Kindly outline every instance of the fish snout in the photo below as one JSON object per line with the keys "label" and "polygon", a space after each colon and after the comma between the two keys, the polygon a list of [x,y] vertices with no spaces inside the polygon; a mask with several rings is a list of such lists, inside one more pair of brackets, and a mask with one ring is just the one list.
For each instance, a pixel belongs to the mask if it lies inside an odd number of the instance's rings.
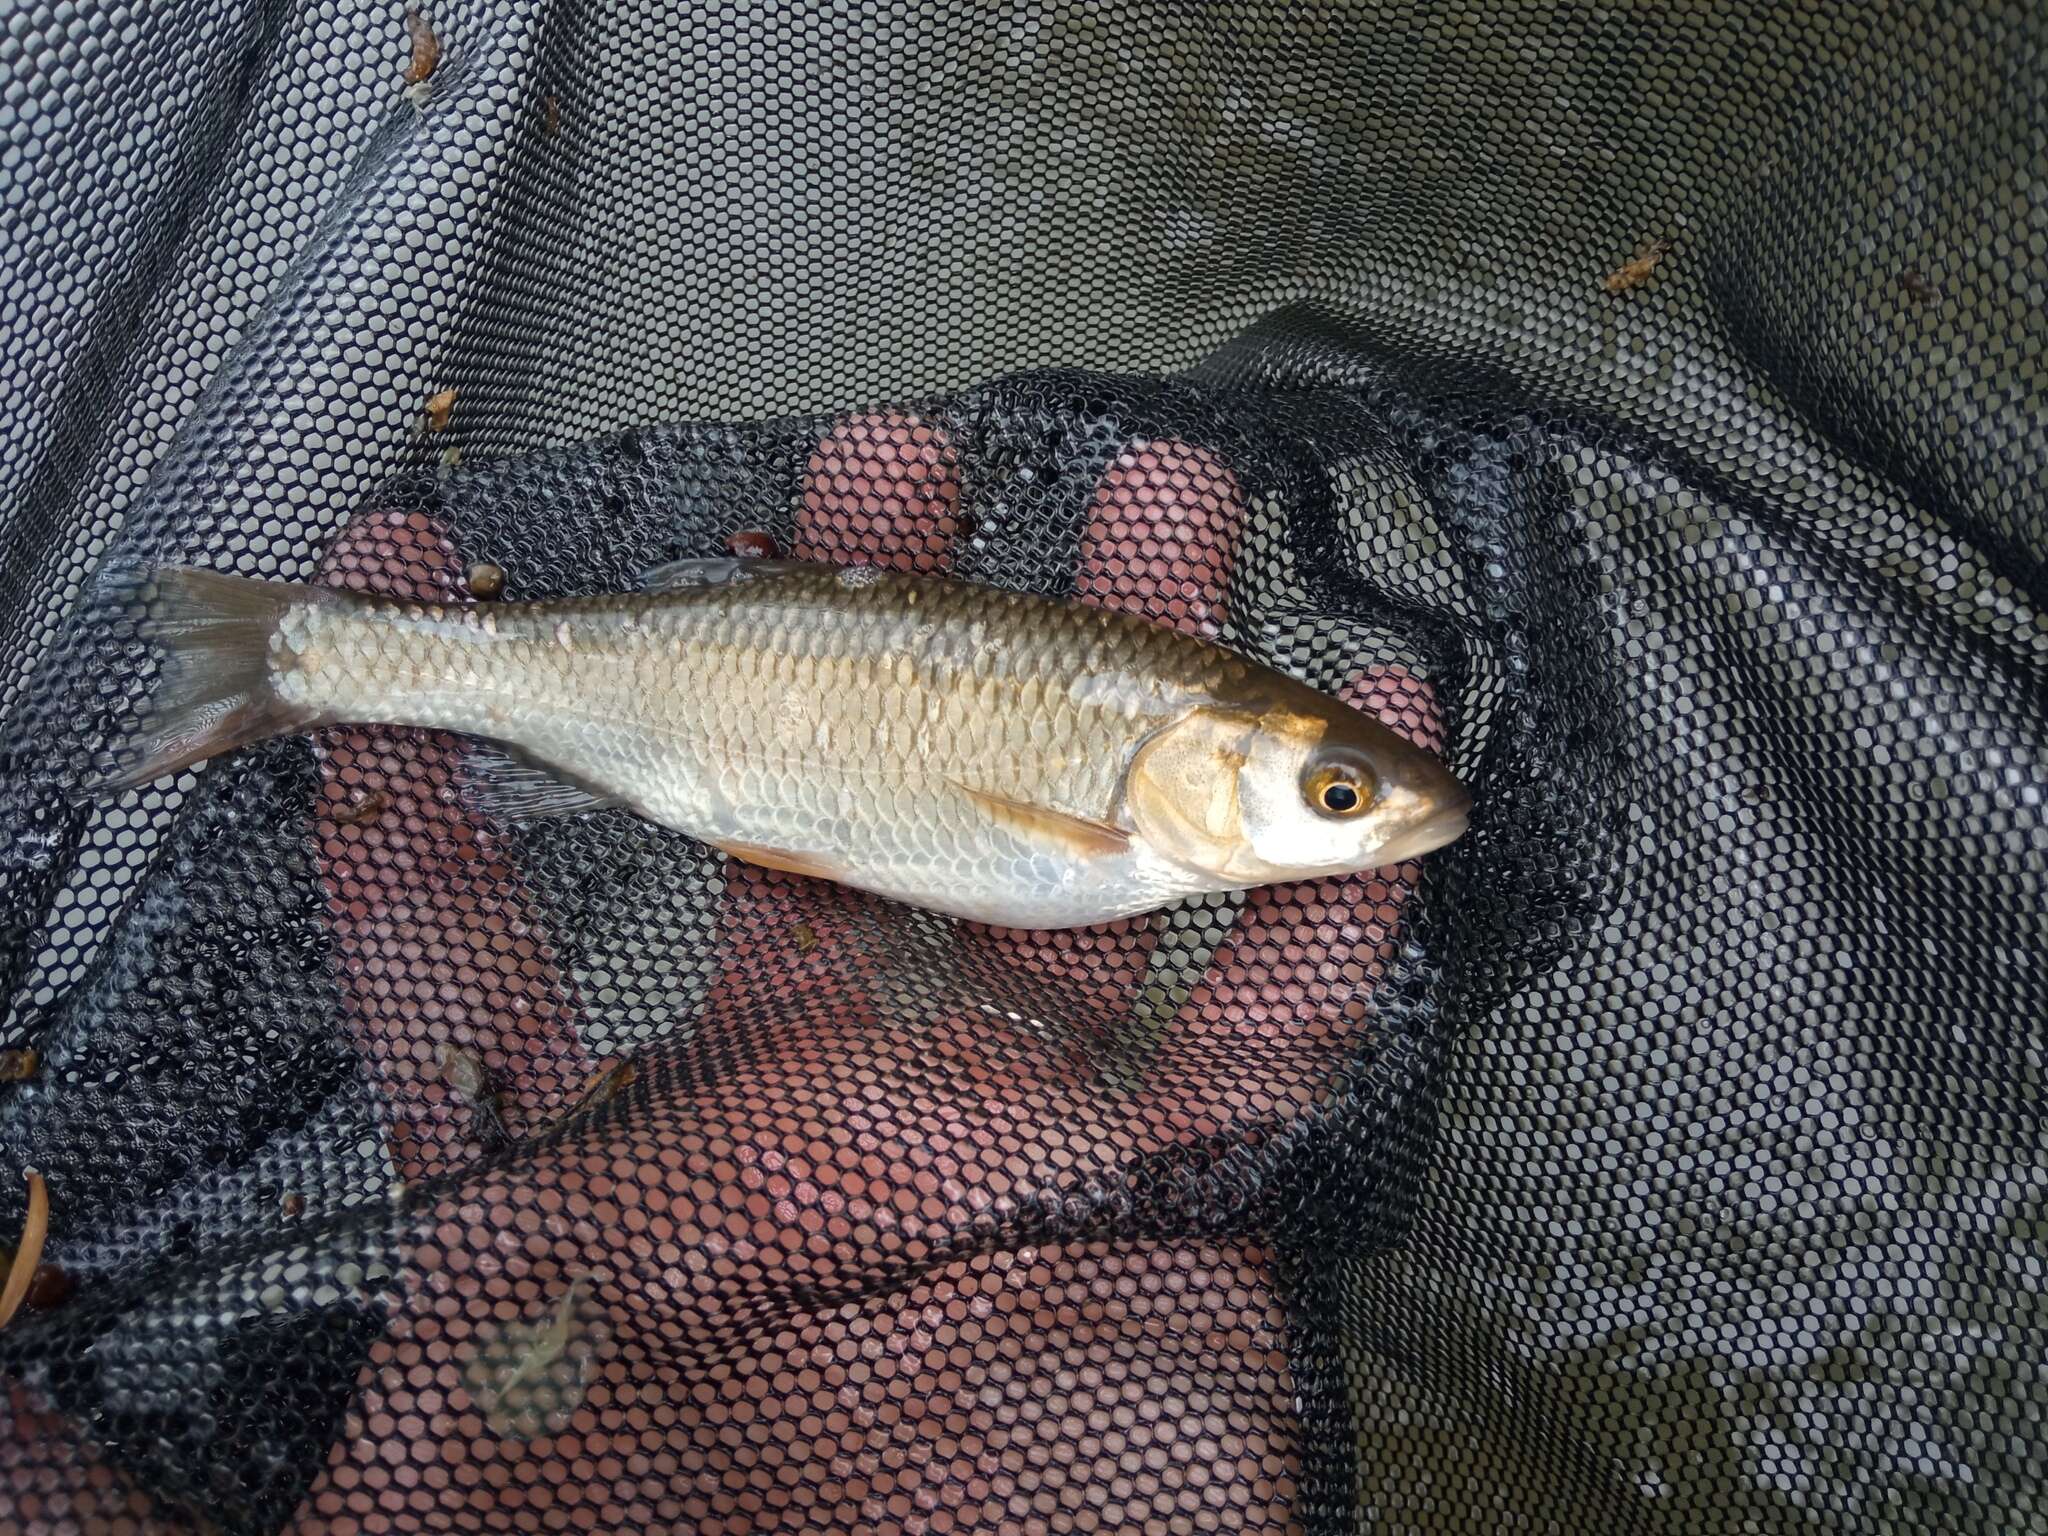
{"label": "fish snout", "polygon": [[1418,810],[1419,814],[1398,829],[1381,849],[1380,862],[1382,867],[1412,859],[1447,846],[1463,835],[1469,827],[1472,802],[1470,792],[1444,772],[1441,785],[1435,785]]}

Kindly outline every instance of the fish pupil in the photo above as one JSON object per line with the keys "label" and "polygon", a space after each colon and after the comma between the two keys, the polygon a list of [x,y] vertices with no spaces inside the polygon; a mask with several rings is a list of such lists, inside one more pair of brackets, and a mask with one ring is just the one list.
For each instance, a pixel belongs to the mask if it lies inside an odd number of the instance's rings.
{"label": "fish pupil", "polygon": [[1358,793],[1352,786],[1342,783],[1332,783],[1324,788],[1322,797],[1324,806],[1331,811],[1340,813],[1352,811],[1358,804]]}

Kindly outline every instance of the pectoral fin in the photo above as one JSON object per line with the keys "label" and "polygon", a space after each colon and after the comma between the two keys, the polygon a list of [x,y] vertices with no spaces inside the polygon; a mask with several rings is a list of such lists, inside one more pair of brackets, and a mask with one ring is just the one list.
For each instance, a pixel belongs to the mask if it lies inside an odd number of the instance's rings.
{"label": "pectoral fin", "polygon": [[993,792],[977,790],[952,780],[948,782],[992,821],[1027,844],[1050,845],[1064,855],[1091,859],[1115,857],[1129,850],[1129,835],[1120,829],[1102,822],[1071,816],[1058,811],[1019,802]]}

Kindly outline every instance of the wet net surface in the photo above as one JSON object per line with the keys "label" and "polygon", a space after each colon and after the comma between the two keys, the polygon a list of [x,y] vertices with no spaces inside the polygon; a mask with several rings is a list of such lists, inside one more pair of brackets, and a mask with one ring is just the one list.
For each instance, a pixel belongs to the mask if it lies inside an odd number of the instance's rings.
{"label": "wet net surface", "polygon": [[[0,25],[5,160],[0,903],[1,1084],[0,1233],[22,1231],[27,1167],[49,1181],[48,1274],[0,1338],[0,1529],[32,1531],[2013,1531],[2040,1522],[2048,1341],[2048,820],[2044,356],[2043,12],[2026,6],[1527,8],[911,5],[863,18],[812,7],[439,6],[437,67],[410,99],[403,13],[384,5],[20,9]],[[994,932],[744,865],[618,812],[504,827],[466,798],[463,740],[376,728],[274,742],[116,801],[74,791],[132,716],[156,662],[90,592],[108,560],[186,563],[453,598],[490,562],[511,599],[620,588],[662,559],[721,553],[744,530],[808,557],[939,571],[1153,614],[1344,694],[1445,753],[1478,800],[1471,834],[1418,866],[1207,901],[1082,934]]]}

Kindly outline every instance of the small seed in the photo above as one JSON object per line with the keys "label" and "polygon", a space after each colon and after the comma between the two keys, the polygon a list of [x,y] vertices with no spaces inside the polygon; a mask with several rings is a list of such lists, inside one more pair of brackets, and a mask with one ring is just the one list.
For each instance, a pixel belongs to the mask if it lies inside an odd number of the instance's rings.
{"label": "small seed", "polygon": [[478,600],[487,600],[500,597],[505,589],[505,574],[500,566],[489,562],[478,562],[469,566],[466,575],[466,584],[471,595]]}
{"label": "small seed", "polygon": [[67,1272],[53,1263],[43,1263],[33,1272],[22,1304],[32,1311],[44,1311],[56,1307],[69,1297],[74,1288],[74,1282]]}
{"label": "small seed", "polygon": [[288,1219],[295,1219],[303,1215],[306,1205],[304,1196],[295,1192],[285,1194],[282,1200],[282,1213]]}
{"label": "small seed", "polygon": [[779,557],[779,546],[772,534],[762,530],[742,530],[731,535],[727,541],[727,547],[733,555],[743,558],[773,559]]}

